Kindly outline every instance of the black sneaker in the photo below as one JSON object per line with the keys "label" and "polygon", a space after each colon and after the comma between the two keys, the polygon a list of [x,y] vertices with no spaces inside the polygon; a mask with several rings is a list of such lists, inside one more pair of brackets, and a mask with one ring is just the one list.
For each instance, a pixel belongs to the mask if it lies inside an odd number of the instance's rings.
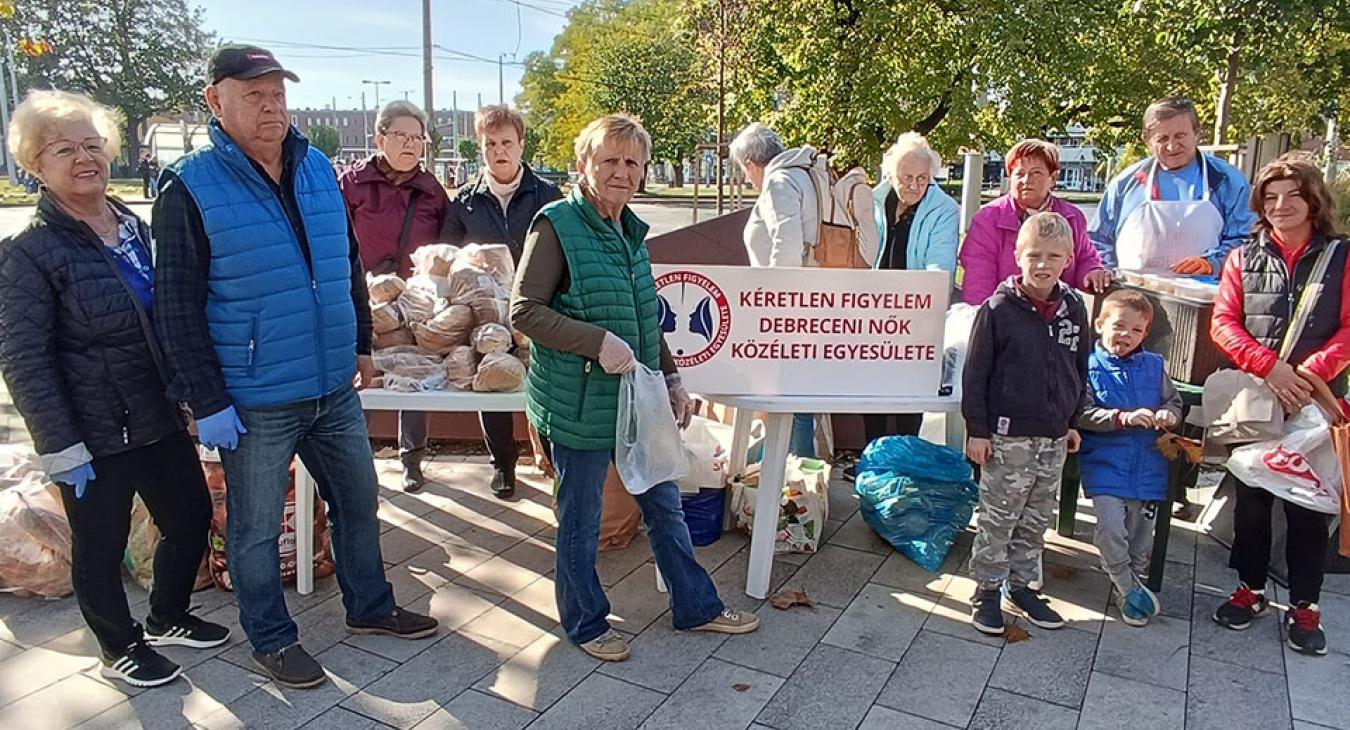
{"label": "black sneaker", "polygon": [[137,640],[120,655],[113,658],[102,657],[101,676],[118,679],[132,686],[144,688],[160,686],[174,680],[182,673],[182,669],[175,663],[154,650],[143,640]]}
{"label": "black sneaker", "polygon": [[415,450],[400,455],[400,461],[402,465],[402,474],[401,487],[405,493],[415,493],[421,490],[425,484],[425,479],[421,467],[421,461],[424,455],[425,450]]}
{"label": "black sneaker", "polygon": [[1044,629],[1058,629],[1064,627],[1064,619],[1048,605],[1048,601],[1037,592],[1029,587],[1021,587],[1013,589],[1005,585],[1004,590],[1004,596],[1009,604],[1022,613],[1032,625]]}
{"label": "black sneaker", "polygon": [[417,639],[431,636],[437,632],[439,623],[435,618],[411,612],[396,606],[393,613],[382,619],[371,621],[355,621],[349,618],[345,621],[348,632],[356,634],[377,634],[388,635],[406,639]]}
{"label": "black sneaker", "polygon": [[972,624],[977,631],[989,635],[1003,635],[1005,627],[998,588],[992,589],[978,589],[972,601]]}
{"label": "black sneaker", "polygon": [[230,636],[230,630],[223,626],[203,620],[189,613],[171,624],[160,624],[152,617],[147,617],[144,631],[147,642],[153,646],[183,646],[199,649],[213,648],[226,643]]}
{"label": "black sneaker", "polygon": [[1315,655],[1325,655],[1327,651],[1327,641],[1320,622],[1320,612],[1315,604],[1311,604],[1305,601],[1288,610],[1285,615],[1287,639],[1289,646],[1301,653]]}
{"label": "black sneaker", "polygon": [[515,487],[515,479],[513,474],[509,474],[501,470],[497,470],[490,485],[491,492],[499,499],[508,499],[514,495]]}
{"label": "black sneaker", "polygon": [[1267,612],[1269,605],[1264,593],[1257,593],[1253,591],[1245,584],[1240,584],[1239,588],[1233,592],[1228,600],[1220,606],[1213,615],[1213,621],[1232,630],[1242,630],[1248,628],[1252,619],[1263,615]]}
{"label": "black sneaker", "polygon": [[252,657],[256,666],[276,684],[286,687],[300,689],[315,687],[326,682],[327,678],[322,666],[298,643],[271,654],[252,653]]}

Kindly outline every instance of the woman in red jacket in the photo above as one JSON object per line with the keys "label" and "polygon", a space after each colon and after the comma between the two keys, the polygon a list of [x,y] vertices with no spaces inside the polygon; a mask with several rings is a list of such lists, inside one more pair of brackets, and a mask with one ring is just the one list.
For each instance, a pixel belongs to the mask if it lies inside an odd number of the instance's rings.
{"label": "woman in red jacket", "polygon": [[[1290,414],[1311,403],[1314,382],[1323,381],[1339,399],[1347,393],[1345,371],[1350,362],[1350,272],[1346,271],[1350,246],[1335,233],[1334,204],[1318,170],[1308,162],[1280,159],[1261,169],[1252,187],[1250,206],[1259,218],[1248,241],[1230,254],[1225,263],[1211,324],[1211,339],[1238,368],[1262,378]],[[1276,500],[1282,503],[1288,526],[1286,553],[1291,608],[1284,617],[1288,641],[1295,650],[1311,654],[1326,654],[1326,642],[1317,608],[1327,550],[1329,516],[1276,497],[1270,491],[1238,482],[1232,560],[1242,583],[1212,617],[1220,624],[1240,631],[1268,609],[1265,587],[1271,550],[1271,511]],[[1277,353],[1319,256],[1329,249],[1331,259],[1320,284],[1323,288],[1286,362]]]}
{"label": "woman in red jacket", "polygon": [[[408,101],[394,101],[385,106],[377,116],[374,140],[377,150],[370,158],[356,163],[341,175],[339,182],[359,244],[362,262],[367,272],[396,273],[403,278],[412,275],[411,253],[420,246],[437,240],[448,211],[449,201],[444,189],[433,175],[420,166],[428,139],[426,114]],[[427,413],[400,411],[399,416],[399,448],[403,471],[402,487],[405,491],[415,492],[423,486],[423,478],[420,465],[427,444]]]}

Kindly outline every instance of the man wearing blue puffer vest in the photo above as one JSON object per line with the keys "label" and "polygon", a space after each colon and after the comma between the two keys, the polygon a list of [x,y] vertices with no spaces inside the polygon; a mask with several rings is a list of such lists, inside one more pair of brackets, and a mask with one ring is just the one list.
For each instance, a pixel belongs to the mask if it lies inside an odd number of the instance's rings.
{"label": "man wearing blue puffer vest", "polygon": [[219,448],[228,484],[227,546],[230,576],[256,665],[280,686],[311,687],[326,681],[322,666],[300,646],[297,626],[288,613],[282,590],[278,550],[290,464],[297,453],[315,478],[332,527],[336,570],[349,631],[419,639],[437,632],[437,620],[398,608],[384,575],[377,517],[377,483],[364,416],[354,385],[368,385],[376,374],[371,359],[371,319],[357,244],[330,162],[288,123],[284,80],[299,81],[266,50],[251,46],[225,45],[215,50],[208,64],[205,97],[213,115],[208,127],[211,144],[183,157],[164,173],[153,217],[157,270],[155,322],[169,376],[169,397],[191,406],[202,445]]}
{"label": "man wearing blue puffer vest", "polygon": [[1157,597],[1143,583],[1151,556],[1156,512],[1167,496],[1168,464],[1155,444],[1158,430],[1165,430],[1179,423],[1182,401],[1164,369],[1163,357],[1141,348],[1154,314],[1149,300],[1138,292],[1123,290],[1114,292],[1105,299],[1095,325],[1101,338],[1089,359],[1087,378],[1078,424],[1083,441],[1079,458],[1082,486],[1095,505],[1096,523],[1094,538],[1104,567],[1119,595],[1118,604],[1125,624],[1142,627],[1161,610]]}

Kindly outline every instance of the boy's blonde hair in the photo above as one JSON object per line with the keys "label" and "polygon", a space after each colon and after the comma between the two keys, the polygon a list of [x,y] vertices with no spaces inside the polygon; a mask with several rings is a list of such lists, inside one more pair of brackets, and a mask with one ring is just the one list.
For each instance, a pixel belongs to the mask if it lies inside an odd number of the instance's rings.
{"label": "boy's blonde hair", "polygon": [[1150,327],[1154,317],[1154,310],[1152,304],[1145,295],[1138,291],[1122,289],[1110,293],[1103,301],[1096,322],[1099,329],[1109,310],[1114,309],[1128,309],[1142,315]]}
{"label": "boy's blonde hair", "polygon": [[1031,215],[1024,221],[1019,230],[1015,246],[1015,256],[1020,254],[1026,245],[1034,241],[1041,241],[1058,240],[1063,242],[1069,254],[1073,253],[1073,233],[1068,221],[1060,214],[1052,212],[1038,212]]}

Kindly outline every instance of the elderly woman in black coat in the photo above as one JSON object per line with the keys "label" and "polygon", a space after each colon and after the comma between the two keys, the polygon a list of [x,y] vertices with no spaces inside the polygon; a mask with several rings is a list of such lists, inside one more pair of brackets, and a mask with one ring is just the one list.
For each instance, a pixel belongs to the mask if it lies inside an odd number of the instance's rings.
{"label": "elderly woman in black coat", "polygon": [[[36,213],[26,230],[0,243],[0,370],[14,402],[25,421],[46,472],[58,486],[72,532],[72,581],[81,612],[100,646],[103,674],[143,688],[173,681],[182,669],[151,647],[169,645],[209,648],[226,642],[229,630],[190,615],[190,597],[206,542],[212,506],[193,444],[178,406],[168,400],[159,349],[152,328],[154,274],[149,231],[144,222],[108,193],[109,165],[120,145],[115,113],[83,96],[59,91],[33,91],[15,111],[8,133],[11,156],[42,183]],[[128,537],[133,494],[139,494],[163,536],[156,550],[149,614],[143,627],[130,614],[119,570]]]}

